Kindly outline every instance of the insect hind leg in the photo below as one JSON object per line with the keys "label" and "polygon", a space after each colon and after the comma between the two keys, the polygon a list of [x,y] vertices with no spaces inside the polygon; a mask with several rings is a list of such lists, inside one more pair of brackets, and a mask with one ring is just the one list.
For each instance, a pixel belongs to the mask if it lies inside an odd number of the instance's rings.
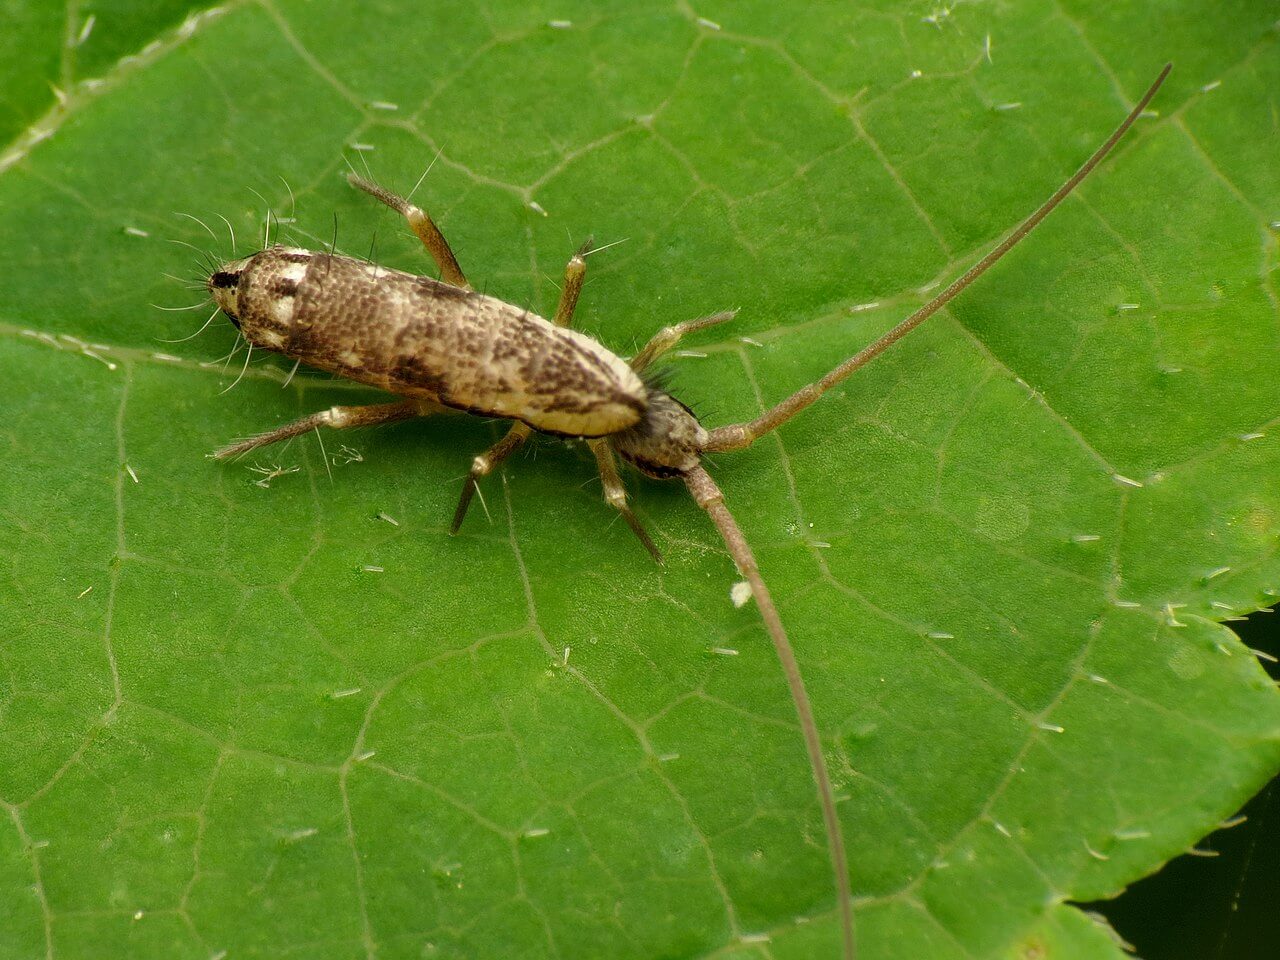
{"label": "insect hind leg", "polygon": [[408,221],[410,227],[419,238],[439,268],[443,281],[453,286],[468,290],[472,289],[448,243],[430,216],[420,208],[394,193],[352,172],[347,178],[350,184],[373,197],[399,213]]}
{"label": "insect hind leg", "polygon": [[280,427],[227,445],[214,452],[211,457],[221,460],[237,457],[254,449],[295,437],[321,427],[339,429],[387,423],[430,414],[438,409],[433,404],[413,400],[362,406],[335,406],[291,422]]}

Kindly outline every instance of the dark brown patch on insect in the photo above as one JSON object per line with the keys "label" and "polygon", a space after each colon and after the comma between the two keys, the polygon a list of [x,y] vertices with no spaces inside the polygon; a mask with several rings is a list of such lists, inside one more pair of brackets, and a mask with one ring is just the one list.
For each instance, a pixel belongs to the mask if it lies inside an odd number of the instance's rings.
{"label": "dark brown patch on insect", "polygon": [[283,277],[279,277],[273,281],[270,293],[273,295],[284,298],[290,298],[296,295],[299,286],[298,281],[291,278]]}

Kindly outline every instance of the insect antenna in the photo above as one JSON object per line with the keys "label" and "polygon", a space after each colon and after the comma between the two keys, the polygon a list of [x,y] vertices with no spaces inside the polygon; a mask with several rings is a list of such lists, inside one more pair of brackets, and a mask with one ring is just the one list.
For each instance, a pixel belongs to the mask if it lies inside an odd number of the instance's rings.
{"label": "insect antenna", "polygon": [[1142,113],[1157,92],[1172,68],[1172,64],[1167,64],[1128,115],[1105,141],[1068,180],[994,248],[931,300],[878,339],[834,368],[818,381],[802,388],[754,420],[712,429],[704,449],[714,451],[741,449],[779,426],[810,405],[826,392],[900,340],[944,306],[996,263],[1038,225],[1104,159]]}
{"label": "insect antenna", "polygon": [[843,838],[832,787],[818,730],[800,669],[776,608],[748,543],[732,514],[724,503],[723,493],[705,469],[698,465],[684,475],[685,482],[696,503],[707,513],[715,525],[739,571],[746,579],[782,667],[799,722],[820,801],[840,912],[844,960],[853,960],[855,953],[851,888]]}

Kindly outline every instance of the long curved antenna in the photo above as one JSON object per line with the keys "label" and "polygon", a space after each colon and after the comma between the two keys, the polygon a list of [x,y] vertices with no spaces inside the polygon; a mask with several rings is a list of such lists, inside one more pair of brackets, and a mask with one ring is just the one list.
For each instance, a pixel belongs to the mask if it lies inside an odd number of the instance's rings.
{"label": "long curved antenna", "polygon": [[799,721],[821,805],[840,912],[844,960],[853,960],[856,954],[851,890],[845,849],[833,791],[812,709],[799,667],[772,598],[761,576],[751,548],[724,502],[722,492],[704,468],[698,466],[686,473],[683,478],[695,501],[712,519],[741,574],[746,578],[783,669]]}
{"label": "long curved antenna", "polygon": [[803,388],[752,421],[712,429],[704,449],[712,452],[741,449],[771,431],[814,402],[827,391],[901,339],[944,306],[1013,248],[1033,229],[1102,161],[1138,118],[1158,91],[1173,65],[1168,63],[1125,119],[1110,136],[1058,190],[992,250],[930,301],[874,342],[840,364],[818,381]]}

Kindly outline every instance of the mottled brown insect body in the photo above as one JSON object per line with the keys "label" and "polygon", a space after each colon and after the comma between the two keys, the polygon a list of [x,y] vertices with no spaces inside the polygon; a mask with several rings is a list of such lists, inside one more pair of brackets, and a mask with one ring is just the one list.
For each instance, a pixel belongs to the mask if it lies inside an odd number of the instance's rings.
{"label": "mottled brown insect body", "polygon": [[598,437],[618,433],[640,422],[647,410],[647,388],[627,364],[594,340],[499,299],[432,279],[341,256],[277,246],[226,265],[210,279],[215,298],[252,346],[298,358],[307,364],[400,395],[482,415],[516,419],[540,431],[573,437]]}
{"label": "mottled brown insect body", "polygon": [[568,329],[585,276],[585,248],[569,261],[554,321],[472,290],[441,233],[422,209],[354,174],[350,182],[402,214],[441,269],[442,281],[388,269],[348,257],[277,246],[226,264],[208,278],[209,291],[251,344],[407,398],[391,403],[354,407],[333,407],[224,448],[215,455],[227,458],[316,429],[376,424],[436,413],[447,407],[517,421],[500,440],[473,460],[451,528],[457,533],[479,480],[520,447],[534,431],[586,438],[596,459],[606,497],[657,560],[658,551],[627,504],[615,453],[652,477],[681,479],[717,528],[754,597],[787,680],[820,801],[837,897],[843,957],[852,960],[855,952],[852,894],[839,817],[819,733],[796,659],[749,545],[702,462],[705,454],[741,449],[776,429],[941,309],[1028,234],[1099,164],[1148,105],[1170,69],[1168,65],[1123,122],[1063,185],[988,253],[933,298],[878,339],[753,420],[706,430],[686,405],[640,378],[650,364],[688,333],[733,317],[729,312],[664,328],[630,360],[623,360],[592,339]]}

